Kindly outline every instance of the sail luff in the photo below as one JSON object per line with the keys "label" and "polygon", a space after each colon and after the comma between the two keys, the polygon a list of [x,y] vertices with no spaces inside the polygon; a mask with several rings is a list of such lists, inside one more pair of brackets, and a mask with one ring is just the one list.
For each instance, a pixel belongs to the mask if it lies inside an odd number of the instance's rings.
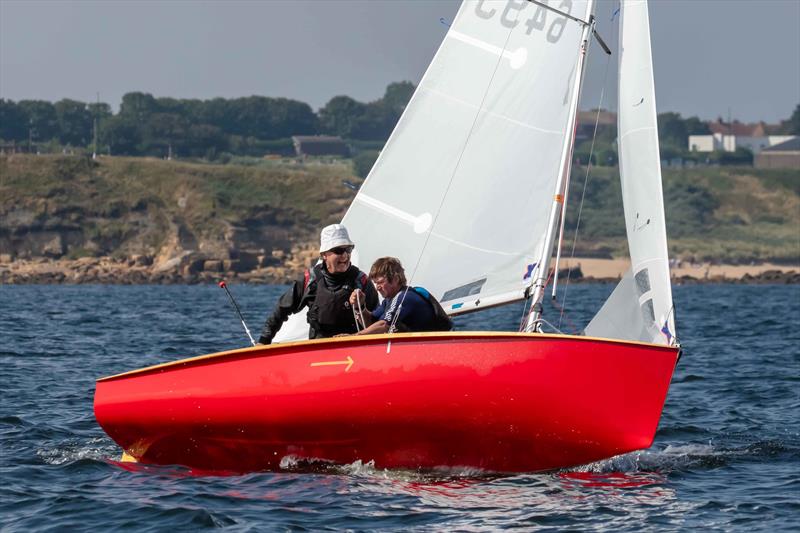
{"label": "sail luff", "polygon": [[570,133],[564,138],[560,165],[561,171],[555,187],[553,200],[550,212],[546,235],[536,267],[536,275],[533,279],[532,303],[530,312],[525,327],[525,331],[533,331],[537,329],[542,310],[542,302],[547,282],[550,261],[555,243],[555,235],[564,205],[565,188],[568,183],[571,166],[571,155],[574,143],[576,127],[577,111],[584,74],[584,69],[589,39],[593,25],[593,18],[594,0],[588,0],[585,19],[590,22],[583,24],[580,48],[576,68],[576,80],[573,86],[569,119]]}

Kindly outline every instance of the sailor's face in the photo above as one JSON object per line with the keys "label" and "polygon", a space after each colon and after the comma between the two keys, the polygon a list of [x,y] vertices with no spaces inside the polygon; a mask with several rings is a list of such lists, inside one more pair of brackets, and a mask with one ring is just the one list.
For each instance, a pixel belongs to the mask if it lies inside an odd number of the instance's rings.
{"label": "sailor's face", "polygon": [[376,288],[383,298],[392,298],[400,291],[401,287],[399,278],[392,281],[382,276],[374,278],[373,282]]}
{"label": "sailor's face", "polygon": [[343,246],[321,253],[328,272],[333,273],[342,273],[347,271],[351,264],[350,260],[353,247],[351,246]]}

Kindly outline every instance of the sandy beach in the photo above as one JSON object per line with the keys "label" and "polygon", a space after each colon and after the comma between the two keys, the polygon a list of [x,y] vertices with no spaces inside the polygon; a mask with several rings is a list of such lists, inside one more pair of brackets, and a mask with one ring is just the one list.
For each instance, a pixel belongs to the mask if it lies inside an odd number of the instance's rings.
{"label": "sandy beach", "polygon": [[[147,283],[163,284],[184,283],[215,283],[221,279],[233,280],[250,283],[285,283],[300,273],[304,264],[310,264],[313,250],[307,253],[300,253],[279,265],[239,272],[223,268],[212,271],[193,271],[191,263],[181,264],[171,262],[154,264],[133,259],[123,259],[108,257],[52,260],[43,258],[31,260],[0,261],[0,284],[61,283],[138,284]],[[796,283],[800,278],[800,264],[782,265],[768,263],[748,265],[712,264],[708,263],[694,264],[684,262],[672,265],[671,274],[674,279],[695,280],[699,282]],[[562,258],[558,269],[563,272],[566,268],[579,268],[585,281],[619,279],[629,267],[628,259]],[[794,272],[791,276],[780,274]]]}
{"label": "sandy beach", "polygon": [[[742,279],[745,275],[756,276],[768,271],[790,272],[791,271],[800,272],[800,264],[794,265],[781,265],[769,263],[746,265],[714,264],[708,263],[692,264],[680,261],[677,265],[673,265],[670,270],[673,277],[689,277],[699,279],[713,278]],[[559,269],[580,267],[584,277],[601,278],[617,278],[622,276],[630,265],[629,259],[611,259],[581,258],[565,259],[561,258]]]}

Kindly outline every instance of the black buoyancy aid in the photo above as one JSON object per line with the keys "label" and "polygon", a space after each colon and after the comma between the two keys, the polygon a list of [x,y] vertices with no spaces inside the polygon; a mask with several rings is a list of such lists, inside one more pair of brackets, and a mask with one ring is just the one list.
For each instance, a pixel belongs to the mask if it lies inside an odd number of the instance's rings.
{"label": "black buoyancy aid", "polygon": [[367,276],[354,266],[351,266],[342,278],[342,283],[338,285],[329,285],[321,265],[317,265],[305,274],[306,285],[304,293],[308,294],[314,283],[315,295],[310,304],[307,319],[310,326],[310,338],[330,337],[342,333],[355,333],[357,329],[349,299],[354,289],[358,288],[364,290],[367,280]]}

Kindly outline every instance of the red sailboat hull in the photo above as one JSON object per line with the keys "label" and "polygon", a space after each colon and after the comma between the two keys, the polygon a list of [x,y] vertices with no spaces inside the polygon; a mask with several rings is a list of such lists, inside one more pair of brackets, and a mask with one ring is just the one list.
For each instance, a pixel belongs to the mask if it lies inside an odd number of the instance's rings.
{"label": "red sailboat hull", "polygon": [[241,472],[278,469],[283,457],[311,458],[343,463],[374,460],[378,468],[432,468],[442,466],[466,466],[501,472],[540,471],[582,464],[647,447],[652,443],[678,355],[677,347],[570,336],[511,333],[428,333],[349,337],[242,349],[160,365],[98,380],[95,395],[95,415],[102,428],[136,461],[152,464],[179,464],[203,470]]}

